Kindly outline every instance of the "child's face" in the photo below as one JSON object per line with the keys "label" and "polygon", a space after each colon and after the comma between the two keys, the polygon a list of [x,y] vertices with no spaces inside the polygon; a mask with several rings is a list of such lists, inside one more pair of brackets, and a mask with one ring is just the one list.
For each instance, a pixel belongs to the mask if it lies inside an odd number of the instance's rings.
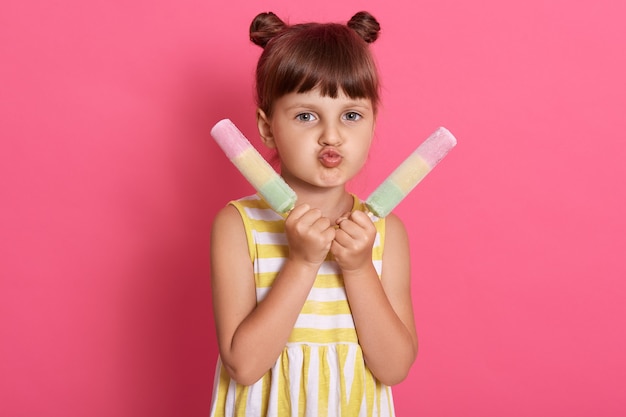
{"label": "child's face", "polygon": [[293,185],[299,183],[322,187],[342,186],[359,172],[367,158],[375,126],[375,117],[371,101],[367,99],[352,99],[341,92],[337,98],[322,96],[317,89],[304,93],[290,93],[274,102],[272,118],[268,120],[260,111],[259,120],[259,127],[265,142],[269,147],[276,148],[281,161],[281,175]]}

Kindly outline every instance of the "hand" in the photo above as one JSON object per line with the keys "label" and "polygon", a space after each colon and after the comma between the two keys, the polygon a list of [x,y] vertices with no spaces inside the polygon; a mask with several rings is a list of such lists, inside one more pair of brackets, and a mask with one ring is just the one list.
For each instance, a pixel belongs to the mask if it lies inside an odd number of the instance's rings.
{"label": "hand", "polygon": [[318,266],[324,261],[331,247],[332,242],[335,237],[335,229],[328,218],[324,217],[319,209],[311,209],[309,205],[304,204],[294,208],[286,219],[285,225],[285,229],[290,251],[288,256],[292,260],[299,261]]}
{"label": "hand", "polygon": [[353,271],[372,264],[372,250],[376,235],[376,228],[368,215],[361,211],[354,211],[353,213],[342,216],[337,220],[338,228],[336,232],[335,237],[330,249],[342,271]]}

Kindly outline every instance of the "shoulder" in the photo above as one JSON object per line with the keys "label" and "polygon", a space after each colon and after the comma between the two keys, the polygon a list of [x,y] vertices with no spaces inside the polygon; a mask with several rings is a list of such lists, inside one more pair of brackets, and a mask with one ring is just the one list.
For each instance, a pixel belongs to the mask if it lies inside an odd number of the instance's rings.
{"label": "shoulder", "polygon": [[228,205],[219,210],[213,220],[211,233],[212,241],[215,242],[218,238],[221,242],[225,239],[231,240],[239,236],[245,239],[245,231],[244,222],[238,209],[233,204],[228,204]]}
{"label": "shoulder", "polygon": [[210,248],[212,265],[218,269],[219,265],[247,264],[252,258],[252,248],[251,235],[246,225],[246,221],[241,212],[233,204],[228,204],[219,211],[214,218],[211,231]]}
{"label": "shoulder", "polygon": [[239,199],[231,201],[221,209],[217,213],[213,220],[213,231],[219,231],[222,229],[228,230],[239,229],[243,230],[245,225],[246,208],[256,207],[259,203],[259,198],[255,195],[250,196]]}
{"label": "shoulder", "polygon": [[398,263],[405,264],[409,263],[410,256],[408,235],[404,223],[399,217],[392,213],[385,217],[385,246],[383,256],[383,261],[387,264],[391,263],[397,265]]}
{"label": "shoulder", "polygon": [[395,214],[391,213],[385,219],[385,224],[386,234],[388,238],[392,237],[396,239],[401,239],[408,240],[407,232],[404,224],[402,220]]}
{"label": "shoulder", "polygon": [[218,211],[213,220],[213,228],[223,226],[227,226],[242,225],[242,219],[241,214],[237,207],[234,204],[230,203]]}
{"label": "shoulder", "polygon": [[230,201],[226,206],[219,210],[213,220],[212,229],[212,241],[219,239],[220,243],[225,240],[239,242],[247,242],[247,238],[250,233],[250,211],[258,207],[261,201],[257,195],[252,195],[236,200]]}

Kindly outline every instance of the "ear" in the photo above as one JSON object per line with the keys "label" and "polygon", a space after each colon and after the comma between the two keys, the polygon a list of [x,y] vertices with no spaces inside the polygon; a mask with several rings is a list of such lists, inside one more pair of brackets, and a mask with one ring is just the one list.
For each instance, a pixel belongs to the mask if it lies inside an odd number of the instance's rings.
{"label": "ear", "polygon": [[257,125],[260,136],[263,142],[267,147],[272,149],[276,147],[270,121],[264,111],[258,108],[256,112],[257,120]]}

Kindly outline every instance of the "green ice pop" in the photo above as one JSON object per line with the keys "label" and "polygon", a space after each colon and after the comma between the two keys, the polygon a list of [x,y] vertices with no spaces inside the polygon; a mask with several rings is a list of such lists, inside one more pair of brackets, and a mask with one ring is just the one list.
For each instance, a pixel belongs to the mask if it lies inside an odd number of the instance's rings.
{"label": "green ice pop", "polygon": [[273,209],[280,213],[286,213],[294,207],[297,197],[295,192],[289,187],[283,179],[259,153],[229,119],[223,119],[212,128],[211,134],[230,160]]}
{"label": "green ice pop", "polygon": [[441,127],[432,134],[396,168],[382,184],[377,187],[367,199],[365,203],[369,211],[378,217],[384,217],[388,215],[439,162],[457,143],[456,138],[446,129]]}

